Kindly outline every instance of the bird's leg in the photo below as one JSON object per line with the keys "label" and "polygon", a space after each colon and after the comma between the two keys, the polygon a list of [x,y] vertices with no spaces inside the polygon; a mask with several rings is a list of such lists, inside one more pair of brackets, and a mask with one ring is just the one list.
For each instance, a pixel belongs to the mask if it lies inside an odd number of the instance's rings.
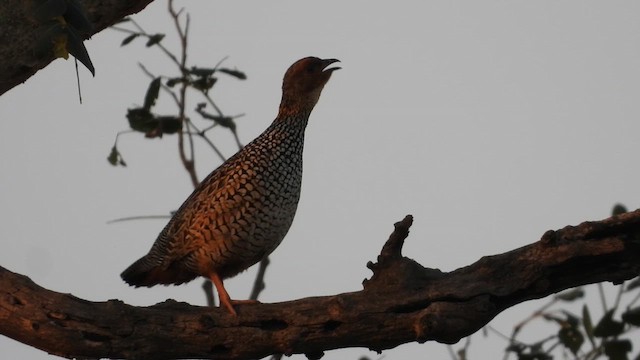
{"label": "bird's leg", "polygon": [[219,295],[220,305],[225,307],[233,316],[238,316],[233,306],[235,304],[257,304],[261,303],[257,300],[232,300],[224,287],[222,280],[217,273],[213,273],[209,276]]}
{"label": "bird's leg", "polygon": [[224,287],[222,279],[220,278],[218,274],[214,272],[210,274],[210,278],[214,285],[218,293],[220,302],[220,306],[224,306],[234,317],[238,315],[233,307],[232,302],[229,295]]}

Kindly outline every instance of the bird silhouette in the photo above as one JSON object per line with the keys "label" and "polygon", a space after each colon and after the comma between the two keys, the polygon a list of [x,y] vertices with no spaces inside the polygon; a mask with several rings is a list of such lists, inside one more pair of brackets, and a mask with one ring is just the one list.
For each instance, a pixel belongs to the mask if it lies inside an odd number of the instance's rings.
{"label": "bird silhouette", "polygon": [[150,287],[159,284],[183,284],[200,276],[210,279],[218,292],[220,302],[231,314],[236,315],[234,304],[249,302],[251,300],[232,300],[224,287],[223,280],[234,276],[265,258],[280,244],[293,222],[300,196],[302,175],[304,135],[310,114],[319,99],[322,90],[334,71],[341,68],[329,66],[339,60],[307,57],[296,61],[285,73],[282,88],[282,98],[277,117],[264,132],[206,177],[186,200],[161,232],[149,252],[126,269],[121,275],[122,279],[130,285]]}

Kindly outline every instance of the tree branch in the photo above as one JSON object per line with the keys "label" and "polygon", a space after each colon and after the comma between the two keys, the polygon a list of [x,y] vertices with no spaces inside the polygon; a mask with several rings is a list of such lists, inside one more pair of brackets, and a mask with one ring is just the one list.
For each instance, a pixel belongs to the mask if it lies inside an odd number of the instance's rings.
{"label": "tree branch", "polygon": [[545,233],[540,241],[503,254],[484,257],[474,264],[447,273],[427,268],[400,254],[412,220],[410,216],[398,223],[375,263],[368,263],[374,275],[363,282],[364,290],[331,296],[309,298],[281,303],[237,306],[238,317],[230,316],[224,309],[199,307],[171,300],[149,307],[134,307],[117,300],[91,302],[41,288],[26,277],[0,268],[0,332],[21,342],[60,356],[87,358],[176,358],[251,359],[279,353],[287,354],[302,353],[313,359],[320,358],[325,350],[348,347],[365,347],[378,351],[409,342],[434,341],[452,343],[478,330],[503,310],[524,301],[543,297],[572,287],[605,281],[617,283],[637,276],[640,272],[640,210],[596,222],[589,222]]}
{"label": "tree branch", "polygon": [[[37,5],[37,1],[27,0],[2,0],[0,4],[0,20],[2,27],[0,34],[0,74],[0,95],[25,81],[39,70],[45,67],[55,59],[53,52],[38,56],[36,49],[47,36],[47,28],[39,25],[34,14],[34,9]],[[94,29],[92,35],[106,28],[126,16],[141,11],[153,0],[78,0],[83,6]]]}

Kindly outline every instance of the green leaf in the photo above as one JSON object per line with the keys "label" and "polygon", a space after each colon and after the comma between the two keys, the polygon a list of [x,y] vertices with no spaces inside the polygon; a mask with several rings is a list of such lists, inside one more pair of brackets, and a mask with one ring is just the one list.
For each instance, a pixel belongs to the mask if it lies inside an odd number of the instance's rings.
{"label": "green leaf", "polygon": [[61,58],[68,59],[69,55],[68,48],[68,35],[62,34],[53,39],[52,46],[53,44],[53,55],[57,58]]}
{"label": "green leaf", "polygon": [[632,343],[628,340],[611,340],[613,341],[608,341],[604,343],[604,352],[610,360],[628,360],[627,353],[632,350]]}
{"label": "green leaf", "polygon": [[133,130],[146,133],[155,129],[158,127],[158,121],[156,120],[154,115],[150,113],[147,109],[141,108],[135,108],[133,109],[128,109],[126,117],[127,117],[130,126]]}
{"label": "green leaf", "polygon": [[245,73],[238,70],[233,70],[225,68],[218,68],[217,71],[221,72],[234,77],[241,80],[246,80],[247,78],[246,74]]}
{"label": "green leaf", "polygon": [[613,320],[613,315],[616,309],[611,309],[605,314],[599,322],[594,329],[594,336],[601,338],[620,335],[624,328],[624,324],[621,322]]}
{"label": "green leaf", "polygon": [[172,134],[176,133],[182,129],[182,125],[183,123],[179,117],[173,116],[161,116],[157,118],[159,124],[159,128],[163,134]]}
{"label": "green leaf", "polygon": [[145,133],[145,137],[150,138],[162,137],[163,134],[173,134],[179,131],[182,127],[183,122],[177,116],[156,116],[146,109],[142,108],[135,108],[133,109],[129,109],[127,113],[127,117],[130,126],[133,130]]}
{"label": "green leaf", "polygon": [[627,323],[635,326],[639,326],[640,328],[640,307],[637,307],[630,309],[625,312],[621,315],[622,320]]}
{"label": "green leaf", "polygon": [[571,302],[584,297],[584,291],[580,288],[576,288],[556,295],[555,298],[559,300],[567,302]]}
{"label": "green leaf", "polygon": [[143,108],[149,110],[154,106],[159,94],[161,83],[161,79],[162,78],[158,77],[152,80],[148,88],[145,96]]}
{"label": "green leaf", "polygon": [[195,110],[205,119],[214,121],[216,124],[229,129],[232,131],[236,131],[236,125],[233,117],[223,116],[219,116],[211,114],[205,111],[206,103],[199,103]]}
{"label": "green leaf", "polygon": [[122,41],[121,46],[124,46],[128,44],[140,35],[139,33],[135,33],[128,36]]}
{"label": "green leaf", "polygon": [[179,78],[171,78],[166,81],[166,86],[173,88],[176,84],[185,82],[187,81],[186,79],[182,77],[177,77]]}
{"label": "green leaf", "polygon": [[591,318],[590,313],[586,304],[583,306],[582,313],[582,318],[583,326],[587,335],[587,336],[593,347],[596,347],[593,333],[594,331],[593,324]]}
{"label": "green leaf", "polygon": [[110,164],[114,166],[118,166],[119,165],[125,167],[126,167],[126,164],[121,155],[117,149],[116,145],[115,144],[112,148],[110,153],[107,159]]}
{"label": "green leaf", "polygon": [[193,87],[206,93],[209,89],[211,89],[216,82],[217,82],[217,78],[213,77],[201,77],[191,83]]}
{"label": "green leaf", "polygon": [[93,65],[87,50],[83,43],[83,39],[72,27],[68,27],[68,41],[67,45],[69,53],[75,57],[79,61],[95,76],[95,69]]}
{"label": "green leaf", "polygon": [[148,40],[146,44],[146,47],[150,47],[159,43],[160,43],[165,36],[165,34],[156,34],[149,36]]}
{"label": "green leaf", "polygon": [[203,68],[193,67],[187,71],[189,72],[189,73],[196,76],[203,77],[209,77],[213,75],[217,70],[213,68]]}

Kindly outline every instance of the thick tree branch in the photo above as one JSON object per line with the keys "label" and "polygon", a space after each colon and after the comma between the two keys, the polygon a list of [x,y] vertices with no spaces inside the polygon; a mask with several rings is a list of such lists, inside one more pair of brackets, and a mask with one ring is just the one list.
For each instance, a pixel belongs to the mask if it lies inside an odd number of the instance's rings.
{"label": "thick tree branch", "polygon": [[330,296],[309,298],[281,303],[237,306],[239,317],[233,317],[223,309],[192,306],[170,300],[150,307],[132,307],[117,300],[95,303],[41,288],[26,277],[0,268],[0,332],[21,342],[61,356],[87,358],[178,358],[251,359],[279,353],[287,354],[304,353],[311,358],[319,358],[326,350],[348,347],[365,347],[378,351],[409,342],[433,340],[446,343],[453,343],[479,329],[504,309],[527,300],[543,297],[571,287],[605,281],[617,283],[637,276],[640,272],[640,210],[596,222],[589,222],[555,231],[549,231],[536,243],[499,255],[484,257],[472,265],[447,273],[424,267],[399,253],[412,221],[410,216],[399,222],[375,264],[367,264],[374,273],[361,291]]}
{"label": "thick tree branch", "polygon": [[[34,14],[39,2],[35,0],[2,0],[0,4],[0,23],[3,27],[0,36],[0,95],[24,82],[38,71],[46,66],[55,59],[53,51],[49,51],[44,54],[38,54],[37,47],[42,47],[43,39],[47,39],[47,32],[50,28],[39,23]],[[124,17],[140,11],[146,7],[152,0],[79,0],[86,10],[87,16],[94,28],[93,33],[96,33],[113,24]]]}

